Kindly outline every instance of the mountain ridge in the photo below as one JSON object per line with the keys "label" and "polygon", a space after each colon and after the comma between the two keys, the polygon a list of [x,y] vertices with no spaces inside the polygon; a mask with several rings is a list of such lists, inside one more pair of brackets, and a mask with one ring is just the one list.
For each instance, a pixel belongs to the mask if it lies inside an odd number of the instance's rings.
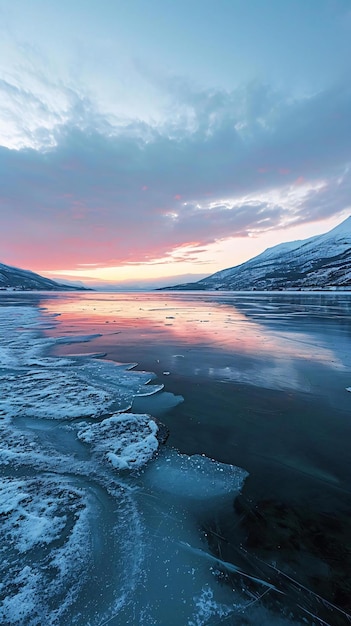
{"label": "mountain ridge", "polygon": [[62,284],[50,279],[44,277],[31,271],[7,265],[0,263],[0,290],[3,291],[13,290],[28,291],[36,290],[55,291],[85,291],[90,289],[84,287]]}
{"label": "mountain ridge", "polygon": [[326,233],[303,240],[281,243],[267,249],[263,252],[242,264],[221,270],[197,282],[171,286],[163,289],[176,290],[272,290],[329,289],[334,288],[351,289],[351,215],[348,218]]}

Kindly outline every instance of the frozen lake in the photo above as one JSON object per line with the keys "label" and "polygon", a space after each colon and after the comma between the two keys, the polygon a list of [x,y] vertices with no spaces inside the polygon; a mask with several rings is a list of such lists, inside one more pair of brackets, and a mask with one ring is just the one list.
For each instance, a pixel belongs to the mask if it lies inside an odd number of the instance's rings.
{"label": "frozen lake", "polygon": [[46,624],[179,626],[321,624],[344,625],[351,610],[350,565],[351,466],[349,449],[351,421],[351,293],[91,293],[4,293],[0,295],[1,476],[1,624]]}

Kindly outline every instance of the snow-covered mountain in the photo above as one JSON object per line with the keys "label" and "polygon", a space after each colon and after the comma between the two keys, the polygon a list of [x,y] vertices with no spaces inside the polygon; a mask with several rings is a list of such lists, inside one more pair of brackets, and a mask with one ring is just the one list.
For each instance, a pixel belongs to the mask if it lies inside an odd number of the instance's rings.
{"label": "snow-covered mountain", "polygon": [[304,240],[280,244],[268,249],[259,255],[240,265],[220,271],[195,283],[173,286],[168,289],[187,290],[260,290],[311,289],[325,289],[335,287],[351,289],[351,216],[327,233]]}
{"label": "snow-covered mountain", "polygon": [[5,265],[0,263],[0,290],[41,290],[50,291],[87,290],[83,287],[70,285],[64,285],[57,282],[41,276],[28,270],[21,269]]}

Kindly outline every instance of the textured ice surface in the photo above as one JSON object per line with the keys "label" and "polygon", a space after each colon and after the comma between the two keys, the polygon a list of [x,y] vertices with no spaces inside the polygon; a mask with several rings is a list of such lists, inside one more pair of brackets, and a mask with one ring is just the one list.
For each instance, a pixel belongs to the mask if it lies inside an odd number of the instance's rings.
{"label": "textured ice surface", "polygon": [[39,330],[38,314],[30,307],[0,307],[0,383],[2,392],[0,399],[0,415],[12,417],[23,416],[56,419],[70,419],[82,417],[99,417],[115,411],[124,411],[129,409],[135,396],[150,395],[162,389],[162,385],[146,385],[155,375],[145,372],[130,372],[131,365],[117,365],[111,362],[85,358],[54,358],[45,356],[45,350],[56,342],[65,342],[86,341],[97,335],[87,335],[76,337],[62,337],[56,340],[42,337]]}
{"label": "textured ice surface", "polygon": [[86,576],[91,560],[89,552],[89,502],[83,491],[73,486],[69,480],[44,474],[41,478],[3,478],[0,490],[0,509],[2,521],[0,528],[0,553],[1,589],[4,598],[0,610],[1,624],[41,624],[48,618],[53,625],[77,594]]}
{"label": "textured ice surface", "polygon": [[[2,526],[8,541],[14,545],[19,553],[24,553],[36,546],[50,543],[59,537],[67,522],[67,516],[63,511],[64,498],[62,490],[50,480],[40,481],[36,480],[4,478],[0,487],[0,514],[4,520]],[[70,499],[74,497],[70,491]]]}
{"label": "textured ice surface", "polygon": [[229,616],[233,611],[233,606],[226,605],[222,605],[215,601],[213,590],[208,585],[203,587],[199,595],[195,596],[194,599],[196,610],[195,616],[188,621],[188,626],[202,626],[208,623],[211,618],[217,618],[216,621],[220,618]]}
{"label": "textured ice surface", "polygon": [[[0,307],[0,367],[11,367],[22,366],[29,363],[32,358],[34,358],[42,352],[42,344],[47,342],[41,338],[38,330],[34,330],[38,320],[38,314],[32,307],[9,307]],[[18,328],[22,328],[24,332],[17,332]]]}
{"label": "textured ice surface", "polygon": [[[32,307],[0,307],[0,475],[2,479],[0,491],[0,623],[8,625],[77,624],[99,623],[102,615],[121,606],[134,586],[142,551],[139,536],[139,516],[129,492],[130,486],[122,487],[114,480],[113,498],[108,495],[110,480],[105,470],[109,463],[100,465],[100,460],[110,459],[116,468],[138,467],[149,459],[158,447],[156,423],[148,416],[116,415],[96,425],[96,434],[90,421],[120,409],[128,409],[136,395],[150,395],[163,387],[147,385],[154,375],[143,372],[130,371],[132,365],[117,365],[87,357],[61,358],[47,356],[47,350],[56,340],[42,336],[42,317]],[[84,427],[80,421],[80,429],[91,434],[93,454],[88,454],[84,443],[77,439],[77,429],[67,425],[67,420],[89,418]],[[89,576],[99,577],[103,591],[91,587]],[[88,336],[66,339],[70,343],[89,340]],[[116,592],[111,585],[111,579],[116,585]]]}
{"label": "textured ice surface", "polygon": [[[158,446],[156,422],[141,408],[140,415],[125,412],[133,404],[142,408],[142,397],[159,391],[163,386],[149,385],[154,375],[130,370],[132,366],[94,359],[91,355],[59,358],[48,356],[48,349],[58,340],[43,336],[42,330],[56,321],[30,307],[0,307],[0,598],[0,623],[9,626],[103,626],[124,626],[128,624],[180,626],[205,626],[229,623],[244,614],[247,625],[276,625],[281,622],[270,614],[248,615],[248,599],[242,595],[240,583],[235,594],[229,586],[219,584],[214,571],[215,557],[205,558],[207,546],[199,532],[194,513],[211,501],[237,493],[246,477],[246,471],[196,455],[191,457],[166,449],[154,459]],[[157,402],[147,399],[146,404],[162,413],[166,405],[173,406],[183,399],[165,394]],[[78,337],[60,338],[60,342],[88,341],[91,336],[83,335]],[[128,471],[145,467],[141,472]]]}
{"label": "textured ice surface", "polygon": [[11,421],[0,417],[0,467],[8,465],[12,467],[30,462],[35,463],[37,467],[47,462],[49,456],[51,459],[56,453],[52,450],[45,449],[36,435],[32,432],[28,432],[17,428]]}
{"label": "textured ice surface", "polygon": [[2,396],[0,400],[0,414],[13,417],[20,416],[30,416],[40,418],[63,419],[69,419],[86,416],[96,417],[107,413],[114,400],[113,392],[109,393],[95,385],[90,384],[79,375],[79,371],[73,367],[65,370],[47,367],[39,369],[33,368],[29,371],[14,373],[0,376],[0,383],[2,391]]}
{"label": "textured ice surface", "polygon": [[139,468],[152,458],[158,447],[157,433],[158,427],[149,415],[119,414],[104,420],[100,423],[88,426],[82,429],[78,433],[78,437],[85,442],[91,444],[93,452],[103,456],[117,469],[126,469]]}
{"label": "textured ice surface", "polygon": [[[139,372],[131,372],[120,367],[105,362],[93,364],[84,364],[83,360],[78,364],[71,361],[63,365],[59,361],[56,367],[49,360],[49,364],[45,362],[39,367],[32,366],[29,370],[7,372],[0,375],[2,394],[0,401],[0,414],[7,415],[12,417],[26,415],[40,418],[63,419],[69,419],[88,416],[99,417],[115,410],[122,411],[130,408],[134,397],[138,395],[148,395],[161,390],[163,386],[151,385],[145,385],[151,378],[150,374]],[[114,381],[112,375],[114,371]]]}
{"label": "textured ice surface", "polygon": [[198,455],[189,456],[178,453],[174,450],[167,450],[148,468],[146,479],[149,484],[155,488],[165,491],[174,495],[198,500],[214,498],[230,493],[234,494],[240,490],[247,475],[246,471],[238,467],[214,461],[204,456]]}

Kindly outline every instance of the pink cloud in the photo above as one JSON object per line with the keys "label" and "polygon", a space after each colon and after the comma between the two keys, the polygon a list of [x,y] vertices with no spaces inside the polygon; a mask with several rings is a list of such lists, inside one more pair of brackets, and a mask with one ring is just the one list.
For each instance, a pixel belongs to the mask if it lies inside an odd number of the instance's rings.
{"label": "pink cloud", "polygon": [[[45,151],[0,149],[1,193],[1,261],[28,268],[54,270],[64,267],[73,269],[81,263],[117,265],[129,262],[141,263],[165,257],[181,246],[204,246],[232,237],[264,232],[282,226],[289,211],[297,223],[322,219],[339,213],[349,206],[351,179],[344,165],[350,161],[351,118],[345,114],[350,108],[350,90],[341,85],[300,102],[285,104],[272,98],[272,110],[266,110],[270,125],[248,128],[248,140],[236,130],[233,118],[236,103],[235,94],[220,94],[219,124],[214,126],[203,109],[194,104],[194,119],[199,121],[197,133],[190,133],[184,128],[165,130],[131,121],[129,126],[107,135],[97,131],[93,116],[86,130],[79,130],[79,120],[72,120],[57,133],[57,145]],[[302,208],[290,205],[293,200],[286,198],[276,205],[266,199],[272,189],[283,188],[287,183],[286,175],[299,171],[305,172],[294,181],[296,185],[323,179],[327,187],[322,199],[312,190]],[[331,112],[336,115],[335,124],[329,124]],[[261,198],[255,202],[241,198]],[[147,130],[147,141],[143,139]]]}

